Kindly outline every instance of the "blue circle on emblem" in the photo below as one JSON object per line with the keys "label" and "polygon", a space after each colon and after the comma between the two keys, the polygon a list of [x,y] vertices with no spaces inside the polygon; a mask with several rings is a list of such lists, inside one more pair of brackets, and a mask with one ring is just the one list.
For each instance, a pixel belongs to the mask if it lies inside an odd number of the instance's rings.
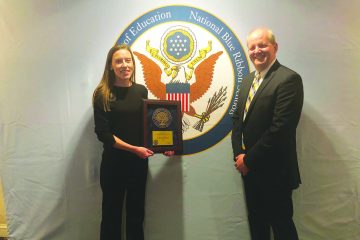
{"label": "blue circle on emblem", "polygon": [[[161,7],[144,14],[131,23],[121,34],[116,43],[119,44],[124,43],[131,46],[137,38],[150,29],[155,27],[160,24],[171,22],[184,22],[194,24],[199,26],[206,30],[215,37],[222,44],[228,55],[232,63],[234,80],[232,80],[234,85],[230,103],[221,120],[212,128],[204,134],[188,140],[184,140],[183,153],[185,155],[200,152],[212,147],[228,135],[232,129],[232,115],[235,111],[237,107],[239,90],[241,86],[242,80],[249,72],[249,67],[246,55],[236,35],[226,25],[213,15],[207,12],[197,8],[186,6],[173,5],[175,6],[169,6]],[[164,56],[172,62],[180,62],[188,58],[192,50],[188,44],[190,41],[192,36],[185,31],[180,34],[181,39],[189,39],[189,42],[183,43],[184,51],[177,56],[172,54],[173,50],[171,44],[173,39],[177,36],[170,31],[166,36],[166,41],[163,43],[166,48],[166,52],[169,56]]]}

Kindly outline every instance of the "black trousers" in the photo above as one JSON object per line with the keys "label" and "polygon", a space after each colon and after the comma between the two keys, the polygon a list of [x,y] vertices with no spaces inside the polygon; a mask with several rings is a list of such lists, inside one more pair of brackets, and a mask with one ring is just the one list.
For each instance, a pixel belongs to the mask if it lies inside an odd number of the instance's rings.
{"label": "black trousers", "polygon": [[102,240],[121,240],[122,232],[122,213],[124,200],[125,200],[126,218],[126,240],[144,240],[144,234],[143,225],[145,209],[145,196],[146,182],[148,170],[148,159],[141,159],[136,156],[129,155],[121,156],[107,156],[108,154],[104,153],[100,172],[100,183],[103,194],[102,205],[102,216],[100,238]]}
{"label": "black trousers", "polygon": [[293,216],[292,189],[288,189],[282,186],[277,186],[270,182],[262,181],[251,173],[249,172],[248,176],[243,177],[244,182],[244,186],[250,231],[252,240],[270,240],[270,229],[273,229],[274,240],[298,240],[298,237],[295,225],[292,218]]}

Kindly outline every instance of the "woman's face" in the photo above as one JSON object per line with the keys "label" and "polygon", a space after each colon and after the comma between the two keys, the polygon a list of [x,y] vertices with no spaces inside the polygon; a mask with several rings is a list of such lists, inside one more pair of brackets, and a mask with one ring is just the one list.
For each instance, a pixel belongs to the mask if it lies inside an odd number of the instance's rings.
{"label": "woman's face", "polygon": [[116,82],[120,82],[118,83],[130,81],[131,76],[133,75],[134,69],[134,64],[132,60],[131,53],[126,49],[119,49],[113,54],[112,59],[111,69],[115,72]]}

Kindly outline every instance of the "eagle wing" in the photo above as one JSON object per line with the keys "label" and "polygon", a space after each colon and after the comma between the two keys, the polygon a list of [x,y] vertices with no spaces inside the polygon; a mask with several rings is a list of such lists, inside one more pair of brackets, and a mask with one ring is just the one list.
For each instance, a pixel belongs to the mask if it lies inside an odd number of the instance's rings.
{"label": "eagle wing", "polygon": [[162,71],[161,69],[156,63],[146,56],[138,52],[133,51],[134,55],[140,60],[142,67],[144,78],[145,83],[147,87],[154,96],[159,99],[164,100],[166,97],[166,88],[165,84],[161,82],[161,77]]}
{"label": "eagle wing", "polygon": [[219,57],[219,56],[224,52],[220,51],[218,52],[213,54],[206,59],[202,62],[199,65],[195,70],[195,75],[196,81],[190,87],[191,98],[191,102],[193,102],[200,98],[209,88],[211,84],[213,78],[214,68],[216,62]]}

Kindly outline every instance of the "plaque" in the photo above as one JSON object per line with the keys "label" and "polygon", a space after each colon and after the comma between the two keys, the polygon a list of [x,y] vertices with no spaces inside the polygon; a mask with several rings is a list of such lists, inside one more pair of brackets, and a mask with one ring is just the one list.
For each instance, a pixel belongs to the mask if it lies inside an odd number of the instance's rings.
{"label": "plaque", "polygon": [[166,151],[173,151],[177,154],[181,153],[183,148],[182,129],[182,122],[181,103],[180,101],[160,100],[156,100],[144,99],[143,102],[144,133],[144,146],[149,149],[150,149],[155,153],[162,153]]}

